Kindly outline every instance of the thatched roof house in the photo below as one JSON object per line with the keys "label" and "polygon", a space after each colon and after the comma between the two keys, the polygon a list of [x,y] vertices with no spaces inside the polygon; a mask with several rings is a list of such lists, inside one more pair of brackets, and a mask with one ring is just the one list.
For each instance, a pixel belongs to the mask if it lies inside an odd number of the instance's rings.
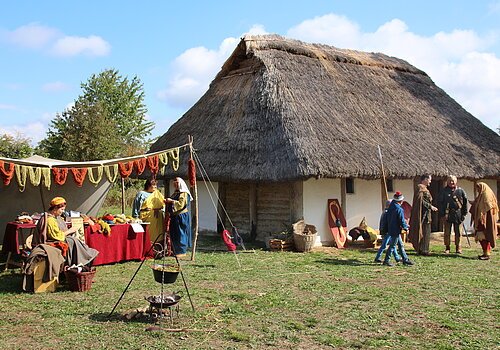
{"label": "thatched roof house", "polygon": [[462,179],[500,179],[500,136],[471,115],[434,83],[428,75],[403,60],[378,53],[368,53],[297,41],[274,35],[244,37],[215,78],[204,96],[151,147],[151,151],[161,150],[183,142],[192,134],[199,155],[212,180],[227,183],[280,183],[324,178],[337,179],[341,178],[376,179],[381,177],[379,156],[377,146],[381,146],[387,176],[402,179],[411,179],[426,172],[440,177],[453,174]]}

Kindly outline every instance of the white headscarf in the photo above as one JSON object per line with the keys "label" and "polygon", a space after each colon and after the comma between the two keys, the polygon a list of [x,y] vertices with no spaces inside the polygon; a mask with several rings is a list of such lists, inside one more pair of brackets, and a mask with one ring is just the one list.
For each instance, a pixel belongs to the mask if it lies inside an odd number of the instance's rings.
{"label": "white headscarf", "polygon": [[187,185],[183,179],[179,177],[178,176],[179,188],[179,192],[184,192],[188,194],[190,198],[188,199],[192,200],[192,196]]}

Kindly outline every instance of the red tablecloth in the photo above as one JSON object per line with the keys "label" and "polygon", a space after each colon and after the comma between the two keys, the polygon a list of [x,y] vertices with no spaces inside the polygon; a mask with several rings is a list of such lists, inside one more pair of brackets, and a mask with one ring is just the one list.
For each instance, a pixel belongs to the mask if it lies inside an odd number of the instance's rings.
{"label": "red tablecloth", "polygon": [[113,263],[132,260],[141,260],[150,251],[151,243],[147,224],[142,225],[145,231],[142,233],[135,233],[130,224],[117,224],[111,226],[111,235],[107,236],[100,233],[91,233],[91,229],[88,225],[85,229],[85,240],[87,245],[99,251],[99,254],[94,261],[92,265],[100,265]]}
{"label": "red tablecloth", "polygon": [[8,222],[6,226],[5,234],[3,239],[2,252],[6,253],[8,252],[20,254],[19,245],[25,243],[24,241],[20,242],[19,239],[19,235],[22,229],[32,229],[36,228],[36,224],[25,224],[14,222]]}

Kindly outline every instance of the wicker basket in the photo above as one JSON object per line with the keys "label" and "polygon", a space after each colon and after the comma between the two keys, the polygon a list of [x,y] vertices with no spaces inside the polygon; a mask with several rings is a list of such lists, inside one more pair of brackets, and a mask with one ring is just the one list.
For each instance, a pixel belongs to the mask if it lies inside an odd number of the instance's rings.
{"label": "wicker basket", "polygon": [[296,251],[303,252],[307,252],[311,251],[315,244],[316,238],[316,227],[313,225],[306,224],[303,219],[293,224],[292,227],[294,232],[293,237]]}
{"label": "wicker basket", "polygon": [[311,251],[314,246],[316,239],[316,234],[300,234],[294,233],[293,238],[294,236],[295,250],[299,252],[307,252]]}
{"label": "wicker basket", "polygon": [[69,288],[72,291],[76,291],[81,292],[90,290],[93,280],[94,276],[96,272],[95,268],[93,268],[88,272],[78,272],[71,270],[66,270],[65,275],[68,282]]}

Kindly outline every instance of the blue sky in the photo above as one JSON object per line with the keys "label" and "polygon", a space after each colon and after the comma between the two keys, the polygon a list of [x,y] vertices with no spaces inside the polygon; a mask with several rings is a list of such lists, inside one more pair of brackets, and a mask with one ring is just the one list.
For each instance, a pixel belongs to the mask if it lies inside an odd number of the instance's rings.
{"label": "blue sky", "polygon": [[114,68],[127,77],[139,76],[144,85],[149,119],[156,123],[153,136],[160,135],[201,97],[244,33],[273,33],[300,40],[365,51],[381,52],[404,59],[428,73],[433,81],[492,130],[500,126],[500,0],[426,1],[343,0],[318,1],[272,0],[234,1],[179,1],[171,0],[129,1],[125,0],[49,1],[16,1],[2,1],[0,16],[0,133],[20,133],[36,143],[44,137],[51,119],[70,105],[81,93],[80,84],[105,69]]}

